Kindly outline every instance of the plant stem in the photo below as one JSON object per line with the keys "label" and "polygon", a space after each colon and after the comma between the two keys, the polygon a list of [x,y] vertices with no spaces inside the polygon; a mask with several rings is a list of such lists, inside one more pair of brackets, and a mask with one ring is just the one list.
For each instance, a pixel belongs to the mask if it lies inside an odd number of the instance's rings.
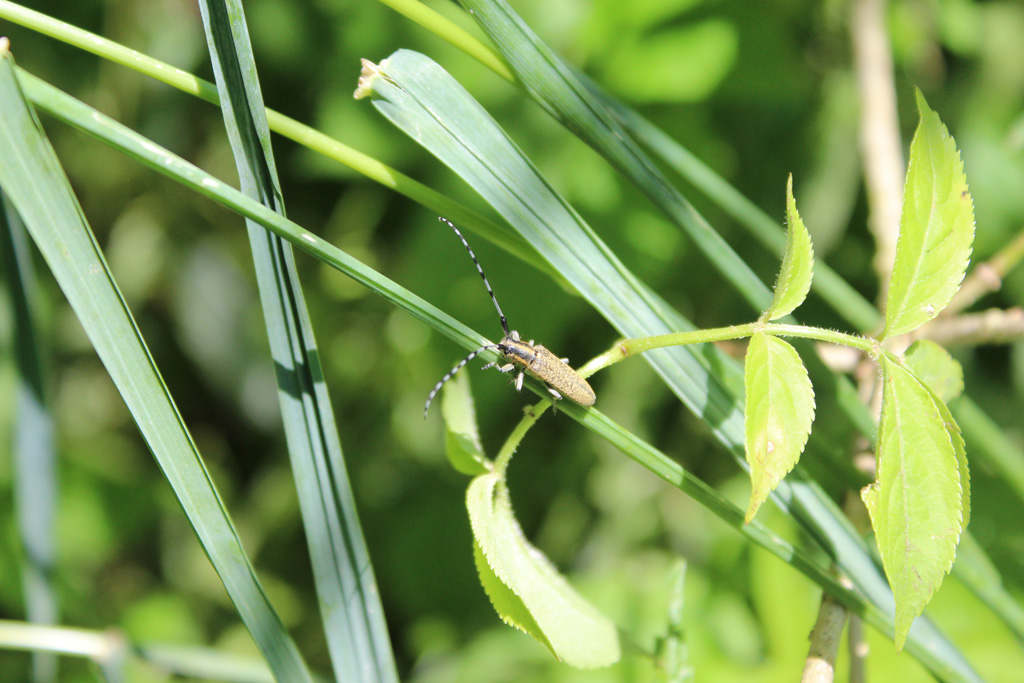
{"label": "plant stem", "polygon": [[855,348],[876,359],[884,352],[878,341],[870,338],[820,328],[798,325],[755,322],[745,324],[629,339],[618,342],[609,350],[591,360],[577,371],[584,377],[633,355],[660,348],[746,338],[758,332],[774,336],[806,338]]}
{"label": "plant stem", "polygon": [[504,481],[506,471],[512,456],[527,433],[551,404],[550,400],[543,400],[525,409],[523,418],[511,433],[502,446],[494,460],[494,470]]}

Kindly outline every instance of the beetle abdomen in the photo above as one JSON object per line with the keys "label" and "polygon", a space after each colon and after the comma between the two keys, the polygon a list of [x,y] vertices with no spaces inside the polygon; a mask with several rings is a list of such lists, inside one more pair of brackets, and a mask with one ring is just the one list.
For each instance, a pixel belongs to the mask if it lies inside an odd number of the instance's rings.
{"label": "beetle abdomen", "polygon": [[535,359],[525,367],[533,375],[544,382],[567,398],[583,406],[592,406],[595,402],[596,396],[589,383],[567,364],[543,346],[537,345],[533,347]]}

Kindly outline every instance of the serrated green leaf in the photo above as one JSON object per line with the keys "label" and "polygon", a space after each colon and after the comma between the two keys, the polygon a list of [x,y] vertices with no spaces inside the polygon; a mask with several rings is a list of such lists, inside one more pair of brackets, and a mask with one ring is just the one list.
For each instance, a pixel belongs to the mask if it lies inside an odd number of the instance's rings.
{"label": "serrated green leaf", "polygon": [[970,501],[970,475],[964,440],[959,426],[953,417],[948,407],[944,402],[933,395],[954,449],[954,453],[957,463],[961,493],[962,520],[960,529],[966,529],[970,519],[971,508]]}
{"label": "serrated green leaf", "polygon": [[806,370],[796,350],[787,341],[762,333],[752,335],[746,356],[744,369],[746,404],[745,447],[751,474],[752,492],[745,520],[748,524],[760,506],[783,478],[797,463],[810,434],[815,408],[813,389]]}
{"label": "serrated green leaf", "polygon": [[913,374],[944,402],[952,401],[964,391],[963,368],[949,353],[946,349],[932,341],[923,339],[917,341],[908,348],[904,355],[906,364]]}
{"label": "serrated green leaf", "polygon": [[[481,571],[481,579],[502,619],[530,633],[549,648],[560,659],[573,666],[581,668],[596,668],[614,664],[620,657],[620,646],[615,625],[581,597],[541,552],[527,541],[513,513],[506,485],[498,473],[488,473],[474,478],[467,492],[467,505],[474,537],[491,572],[518,600],[512,600],[506,591],[493,590],[494,584]],[[529,620],[518,608],[519,601],[529,613]]]}
{"label": "serrated green leaf", "polygon": [[492,605],[505,623],[518,629],[532,636],[555,653],[553,647],[533,617],[523,601],[496,575],[488,563],[478,542],[474,539],[473,545],[474,553],[474,560],[481,583],[485,590]]}
{"label": "serrated green leaf", "polygon": [[787,223],[786,248],[775,286],[772,303],[761,319],[767,321],[774,320],[789,314],[803,302],[810,288],[813,274],[813,250],[810,236],[798,212],[792,190],[792,174],[787,181]]}
{"label": "serrated green leaf", "polygon": [[917,96],[921,118],[911,146],[895,260],[886,305],[884,338],[906,333],[932,319],[947,306],[962,282],[971,253],[975,227],[972,199],[968,189],[961,159],[955,143],[936,113],[930,110],[919,90]]}
{"label": "serrated green leaf", "polygon": [[904,355],[905,363],[910,370],[931,392],[945,424],[957,459],[962,494],[963,520],[961,527],[966,529],[970,516],[970,476],[964,441],[959,427],[945,403],[956,398],[962,393],[964,386],[962,367],[943,347],[929,340],[919,340],[908,348]]}
{"label": "serrated green leaf", "polygon": [[962,530],[963,510],[959,463],[953,438],[944,416],[944,405],[908,371],[886,357],[881,362],[884,377],[883,398],[877,450],[877,482],[862,490],[862,497],[869,511],[882,561],[895,597],[895,642],[898,649],[902,648],[913,620],[920,615],[952,566],[956,546]]}
{"label": "serrated green leaf", "polygon": [[470,381],[468,375],[464,373],[455,376],[443,387],[441,399],[441,412],[446,428],[446,454],[453,467],[459,472],[473,476],[485,473],[491,469],[491,465],[484,454],[477,423],[474,401],[470,389]]}

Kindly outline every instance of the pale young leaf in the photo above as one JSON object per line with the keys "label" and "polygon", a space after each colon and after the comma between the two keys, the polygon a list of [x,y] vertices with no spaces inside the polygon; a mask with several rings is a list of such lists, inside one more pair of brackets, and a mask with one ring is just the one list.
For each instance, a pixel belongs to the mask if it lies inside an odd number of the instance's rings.
{"label": "pale young leaf", "polygon": [[811,285],[813,270],[813,251],[810,236],[798,212],[792,189],[793,180],[790,174],[787,185],[787,235],[785,252],[775,286],[772,304],[762,317],[764,321],[774,320],[789,314],[803,302]]}
{"label": "pale young leaf", "polygon": [[883,399],[877,446],[877,482],[862,490],[862,497],[868,509],[883,565],[895,598],[895,642],[898,649],[902,648],[913,620],[921,613],[951,568],[963,524],[963,493],[957,449],[941,402],[905,368],[883,356],[881,363],[883,374]]}
{"label": "pale young leaf", "polygon": [[745,440],[746,457],[750,467],[752,490],[746,520],[748,524],[769,494],[796,464],[807,442],[814,416],[815,405],[813,389],[806,370],[796,350],[784,340],[762,333],[752,335],[746,356],[744,374],[746,403]]}
{"label": "pale young leaf", "polygon": [[441,411],[446,431],[445,437],[447,457],[454,468],[461,473],[471,475],[483,474],[491,469],[491,463],[484,455],[477,424],[474,401],[471,393],[468,373],[458,374],[445,384],[441,397]]}
{"label": "pale young leaf", "polygon": [[961,284],[970,257],[975,229],[973,203],[968,189],[961,159],[955,143],[936,113],[930,110],[919,90],[917,97],[921,120],[911,144],[896,253],[885,309],[885,328],[881,338],[907,333],[932,319],[946,307]]}
{"label": "pale young leaf", "polygon": [[467,492],[467,503],[473,534],[484,565],[480,570],[482,584],[503,620],[531,634],[551,650],[556,657],[577,668],[597,668],[611,665],[619,660],[621,651],[616,626],[579,595],[543,554],[528,542],[514,516],[506,485],[497,472],[491,472],[474,478]]}

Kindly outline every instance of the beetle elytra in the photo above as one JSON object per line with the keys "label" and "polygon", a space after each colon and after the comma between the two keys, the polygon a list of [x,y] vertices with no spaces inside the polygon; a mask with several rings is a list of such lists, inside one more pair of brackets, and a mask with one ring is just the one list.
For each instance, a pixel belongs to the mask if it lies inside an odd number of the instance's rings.
{"label": "beetle elytra", "polygon": [[521,339],[517,331],[509,329],[506,319],[479,262],[465,238],[452,222],[440,216],[439,220],[447,224],[461,240],[473,261],[498,312],[504,335],[498,344],[486,344],[473,351],[448,372],[435,386],[428,396],[424,409],[424,418],[432,401],[442,386],[464,366],[485,349],[496,349],[508,363],[499,365],[496,361],[485,365],[482,369],[496,368],[505,374],[519,368],[515,381],[516,390],[521,391],[525,372],[545,383],[548,391],[555,400],[565,397],[583,406],[592,406],[597,398],[589,383],[569,366],[567,358],[560,358],[541,345],[535,345],[533,340],[526,342]]}

